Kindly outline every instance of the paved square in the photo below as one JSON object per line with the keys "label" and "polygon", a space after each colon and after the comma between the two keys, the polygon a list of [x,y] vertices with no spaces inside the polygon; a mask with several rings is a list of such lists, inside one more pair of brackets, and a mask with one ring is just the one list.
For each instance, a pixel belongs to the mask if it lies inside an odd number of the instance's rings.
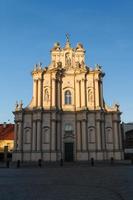
{"label": "paved square", "polygon": [[54,165],[54,166],[50,165],[39,168],[34,166],[28,167],[24,167],[17,169],[15,167],[7,168],[0,168],[0,200],[48,200],[133,200],[133,165],[124,165],[108,166],[110,165],[102,166],[96,166],[92,167],[87,165],[66,165],[62,167]]}

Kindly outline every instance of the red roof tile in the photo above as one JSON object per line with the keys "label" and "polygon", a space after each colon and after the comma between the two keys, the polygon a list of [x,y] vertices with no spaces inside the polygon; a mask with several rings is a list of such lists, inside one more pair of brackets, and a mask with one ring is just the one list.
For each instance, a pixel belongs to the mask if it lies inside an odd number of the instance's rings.
{"label": "red roof tile", "polygon": [[14,140],[14,124],[6,124],[5,128],[4,125],[5,124],[0,124],[0,140]]}

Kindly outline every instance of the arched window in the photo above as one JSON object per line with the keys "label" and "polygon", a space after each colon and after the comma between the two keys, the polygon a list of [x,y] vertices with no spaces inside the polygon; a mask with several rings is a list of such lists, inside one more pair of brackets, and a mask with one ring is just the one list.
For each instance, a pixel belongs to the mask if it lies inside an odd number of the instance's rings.
{"label": "arched window", "polygon": [[65,93],[65,104],[69,105],[70,103],[71,105],[72,101],[71,93],[68,89]]}
{"label": "arched window", "polygon": [[73,127],[70,123],[66,123],[68,124],[65,124],[64,128],[65,134],[64,133],[64,138],[73,137]]}

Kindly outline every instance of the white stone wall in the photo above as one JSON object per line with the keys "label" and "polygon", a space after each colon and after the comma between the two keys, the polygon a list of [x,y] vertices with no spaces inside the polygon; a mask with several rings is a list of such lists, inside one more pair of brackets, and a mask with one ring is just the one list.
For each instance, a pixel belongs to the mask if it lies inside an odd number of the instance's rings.
{"label": "white stone wall", "polygon": [[[51,52],[51,62],[48,68],[42,69],[41,65],[36,66],[32,73],[33,79],[33,97],[31,102],[28,107],[22,110],[22,106],[16,106],[15,117],[15,147],[13,155],[14,160],[20,159],[25,161],[42,159],[48,161],[55,161],[65,157],[65,143],[69,142],[73,143],[73,152],[74,160],[87,160],[93,157],[93,158],[98,160],[109,159],[113,157],[116,159],[122,159],[122,144],[120,124],[120,112],[117,104],[110,108],[104,103],[103,96],[103,90],[102,79],[104,75],[99,64],[93,70],[85,65],[85,51],[82,44],[77,44],[75,49],[72,48],[68,40],[66,46],[62,49],[57,42]],[[65,104],[65,92],[69,89],[71,96],[71,104]]]}

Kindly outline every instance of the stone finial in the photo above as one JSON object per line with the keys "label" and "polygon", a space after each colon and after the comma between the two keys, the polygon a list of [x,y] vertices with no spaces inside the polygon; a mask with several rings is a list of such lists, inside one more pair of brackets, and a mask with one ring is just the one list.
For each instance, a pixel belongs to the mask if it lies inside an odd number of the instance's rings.
{"label": "stone finial", "polygon": [[84,49],[84,48],[82,43],[77,43],[76,49]]}
{"label": "stone finial", "polygon": [[119,107],[120,107],[119,103],[115,103],[114,107],[115,107],[117,111],[119,111]]}
{"label": "stone finial", "polygon": [[54,46],[52,50],[60,50],[60,44],[61,43],[57,42],[53,44],[55,45]]}
{"label": "stone finial", "polygon": [[34,67],[34,71],[38,70],[37,69],[37,64],[35,64]]}
{"label": "stone finial", "polygon": [[15,107],[15,111],[18,111],[19,107],[18,101],[16,101]]}
{"label": "stone finial", "polygon": [[38,65],[42,67],[42,62],[38,62],[40,63]]}
{"label": "stone finial", "polygon": [[19,105],[19,109],[22,110],[23,104],[22,100],[21,100]]}
{"label": "stone finial", "polygon": [[95,65],[95,70],[102,71],[102,66],[101,66],[98,64]]}
{"label": "stone finial", "polygon": [[42,63],[40,61],[38,64],[38,69],[42,69]]}

